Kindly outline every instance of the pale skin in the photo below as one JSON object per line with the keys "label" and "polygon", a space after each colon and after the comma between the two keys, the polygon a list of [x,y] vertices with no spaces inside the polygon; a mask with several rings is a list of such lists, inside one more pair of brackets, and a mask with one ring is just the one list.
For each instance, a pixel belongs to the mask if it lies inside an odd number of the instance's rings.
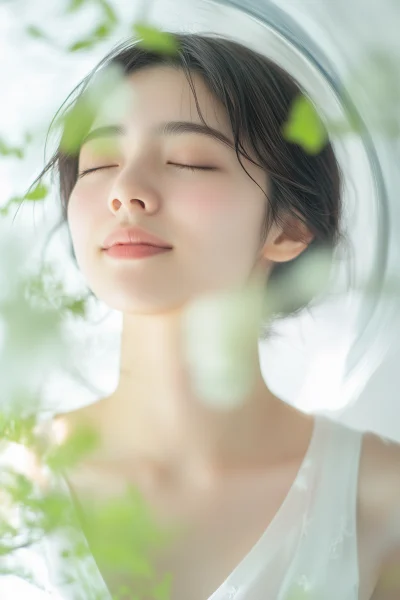
{"label": "pale skin", "polygon": [[[70,480],[76,491],[105,494],[120,492],[128,479],[140,487],[159,516],[200,524],[204,530],[217,518],[242,486],[260,496],[260,505],[250,507],[243,498],[236,508],[243,520],[243,528],[237,527],[236,551],[204,587],[204,594],[211,594],[260,536],[287,494],[311,438],[314,420],[284,403],[266,385],[259,366],[257,336],[250,355],[255,365],[254,384],[240,408],[224,414],[205,407],[192,385],[181,341],[181,320],[186,307],[200,296],[245,286],[250,282],[266,283],[272,263],[290,261],[306,249],[307,244],[290,238],[275,225],[261,247],[260,238],[268,186],[267,174],[242,156],[244,166],[260,187],[243,170],[233,149],[210,137],[193,133],[177,135],[155,135],[154,130],[161,122],[184,121],[201,124],[189,85],[182,72],[161,66],[131,74],[127,79],[135,97],[122,124],[126,132],[119,137],[112,154],[99,160],[92,141],[82,146],[78,169],[108,166],[79,178],[69,199],[68,220],[78,264],[95,295],[112,308],[123,313],[120,378],[115,392],[86,408],[56,419],[70,430],[82,417],[95,425],[102,435],[102,448]],[[387,446],[375,435],[365,436],[359,482],[359,539],[384,534],[384,525],[400,499],[400,448],[395,444]],[[148,258],[129,261],[113,261],[100,250],[105,237],[118,226],[138,225],[158,236],[173,247],[171,251]],[[381,555],[372,559],[363,542],[359,552],[362,600],[391,600],[400,597],[399,588],[387,596],[379,588],[371,595],[384,568]],[[198,76],[194,76],[199,104],[207,124],[234,141],[224,107],[219,105]],[[369,498],[378,478],[387,491],[372,504]],[[260,517],[246,538],[246,515],[251,510]],[[214,166],[214,171],[177,169],[176,164]],[[392,541],[385,558],[400,565],[400,557],[395,558],[396,542]],[[95,122],[92,129],[115,122]],[[209,526],[209,548],[215,543]],[[188,554],[191,541],[189,537],[183,551]]]}

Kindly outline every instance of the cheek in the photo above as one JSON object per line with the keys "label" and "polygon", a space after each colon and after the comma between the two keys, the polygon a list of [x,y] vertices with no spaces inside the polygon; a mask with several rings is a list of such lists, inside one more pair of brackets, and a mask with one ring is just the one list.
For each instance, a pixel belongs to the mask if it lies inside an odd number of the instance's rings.
{"label": "cheek", "polygon": [[70,232],[76,254],[81,254],[85,247],[88,248],[87,242],[91,239],[96,232],[97,225],[96,221],[98,217],[98,211],[94,209],[94,198],[89,194],[84,194],[78,190],[74,190],[70,197],[68,207],[68,220]]}
{"label": "cheek", "polygon": [[263,208],[263,204],[253,191],[237,182],[219,182],[193,186],[180,195],[179,209],[177,216],[191,239],[207,239],[211,243],[215,238],[215,244],[234,245],[245,245],[251,253],[255,236],[259,231]]}
{"label": "cheek", "polygon": [[219,227],[221,220],[226,219],[226,215],[232,210],[235,204],[234,187],[217,181],[205,183],[197,183],[179,191],[179,205],[182,213],[188,221],[187,225],[191,229],[202,226]]}
{"label": "cheek", "polygon": [[79,203],[76,194],[72,193],[69,199],[68,208],[68,220],[69,228],[72,239],[74,246],[76,246],[84,225],[85,220],[82,216],[82,208]]}

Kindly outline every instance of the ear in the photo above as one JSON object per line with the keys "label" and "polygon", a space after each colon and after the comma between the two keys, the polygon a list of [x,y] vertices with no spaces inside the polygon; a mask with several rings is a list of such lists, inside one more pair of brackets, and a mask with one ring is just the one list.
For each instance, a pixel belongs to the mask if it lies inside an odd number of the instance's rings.
{"label": "ear", "polygon": [[301,254],[309,245],[315,237],[301,220],[293,216],[285,217],[285,222],[284,227],[273,224],[269,232],[262,251],[263,257],[267,260],[273,262],[286,262],[292,260]]}

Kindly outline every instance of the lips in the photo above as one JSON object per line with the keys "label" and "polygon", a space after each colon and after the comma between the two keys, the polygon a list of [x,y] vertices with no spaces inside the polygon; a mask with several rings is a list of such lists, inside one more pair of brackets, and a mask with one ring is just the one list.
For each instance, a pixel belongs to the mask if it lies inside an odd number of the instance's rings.
{"label": "lips", "polygon": [[170,249],[173,247],[164,240],[138,227],[127,227],[114,230],[104,241],[102,249],[105,250],[115,245],[146,245]]}

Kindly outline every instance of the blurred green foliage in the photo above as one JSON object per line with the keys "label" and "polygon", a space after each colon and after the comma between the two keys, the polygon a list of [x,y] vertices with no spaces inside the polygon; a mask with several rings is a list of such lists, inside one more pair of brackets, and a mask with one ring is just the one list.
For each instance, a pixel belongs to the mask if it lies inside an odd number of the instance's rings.
{"label": "blurred green foliage", "polygon": [[312,155],[319,153],[327,143],[328,138],[326,130],[315,108],[309,99],[305,95],[300,95],[295,100],[291,108],[288,120],[283,127],[283,135],[286,140],[299,145],[308,153]]}
{"label": "blurred green foliage", "polygon": [[62,138],[60,144],[60,148],[67,154],[75,154],[78,152],[84,137],[89,130],[90,126],[94,119],[96,107],[90,100],[87,95],[83,95],[63,118],[63,126],[64,126]]}
{"label": "blurred green foliage", "polygon": [[154,52],[173,55],[178,52],[179,46],[176,39],[172,35],[167,32],[164,32],[146,23],[135,23],[132,28],[135,35],[140,37],[138,44],[146,49]]}
{"label": "blurred green foliage", "polygon": [[45,32],[41,29],[38,27],[33,25],[29,25],[26,29],[26,33],[30,36],[34,38],[46,40],[49,40],[49,38]]}
{"label": "blurred green foliage", "polygon": [[24,157],[24,149],[19,147],[13,147],[8,145],[4,140],[0,139],[0,155],[5,156],[15,156],[18,158],[23,159]]}
{"label": "blurred green foliage", "polygon": [[[36,415],[21,416],[20,412],[12,414],[3,410],[0,414],[0,450],[11,444],[22,445],[34,454],[39,465],[46,470],[45,485],[40,485],[30,476],[2,466],[0,473],[1,506],[0,517],[0,556],[6,556],[19,547],[26,547],[48,534],[74,522],[69,498],[50,483],[78,464],[99,445],[97,431],[86,428],[77,429],[63,444],[56,443],[45,435]],[[158,581],[149,556],[149,546],[167,543],[170,535],[159,531],[152,522],[145,504],[131,487],[126,497],[94,505],[82,506],[80,525],[99,564],[107,571],[115,570],[124,576],[143,580],[140,591],[121,585],[118,598],[130,594],[130,600],[141,600],[145,589],[154,600],[166,600],[170,597],[171,574],[167,574]],[[327,132],[311,101],[303,95],[295,100],[282,132],[286,140],[301,146],[310,154],[316,154],[322,150],[327,140]],[[86,313],[86,299],[69,297],[48,266],[44,265],[43,271],[31,278],[27,290],[28,297],[46,309],[55,308],[61,313],[84,318]],[[99,108],[96,98],[103,96],[118,82],[110,77],[104,84],[111,87],[95,87],[95,95],[85,94],[59,123],[64,127],[60,147],[67,153],[76,153]],[[113,36],[119,23],[118,15],[111,2],[104,0],[69,0],[64,16],[75,14],[91,3],[99,8],[99,20],[89,33],[66,48],[66,52],[75,53],[92,49]],[[130,30],[144,48],[167,54],[175,53],[179,48],[174,37],[142,20],[132,24]],[[385,74],[385,85],[376,86],[384,106],[388,95],[388,87],[398,81],[397,68],[389,56],[375,53],[361,80],[381,77]],[[7,216],[12,205],[20,205],[23,200],[41,201],[48,197],[49,189],[45,184],[41,183],[23,196],[14,196],[0,210],[1,216]],[[318,289],[325,284],[326,266],[317,263],[313,272],[310,264],[307,277],[299,276],[297,287],[301,294],[301,284]],[[278,289],[270,290],[267,311],[271,314],[282,304],[283,298],[290,298],[290,291],[283,281]],[[10,146],[4,139],[0,139],[0,155],[21,159],[25,158],[25,146],[33,139],[27,133],[23,147]],[[345,134],[359,129],[359,121],[350,115],[350,127],[342,124],[327,124],[334,133]],[[51,42],[44,29],[30,24],[25,31],[33,39]],[[78,559],[86,553],[81,544],[71,543],[71,551],[64,554],[65,560]],[[35,581],[30,573],[0,566],[0,574],[10,572],[18,574],[28,581]],[[295,588],[287,600],[311,600],[310,594]],[[17,508],[20,521],[17,527],[6,514],[14,513]],[[398,293],[398,284],[393,286],[392,293]],[[21,532],[26,534],[21,542]]]}
{"label": "blurred green foliage", "polygon": [[69,14],[75,12],[81,8],[83,7],[83,5],[88,3],[88,0],[70,0],[69,4],[66,9],[66,14]]}
{"label": "blurred green foliage", "polygon": [[32,191],[27,193],[24,198],[24,199],[37,201],[35,200],[42,200],[46,198],[49,191],[48,187],[44,184],[43,183],[39,183]]}
{"label": "blurred green foliage", "polygon": [[370,113],[370,126],[390,139],[399,139],[400,131],[400,115],[399,111],[400,95],[399,61],[398,55],[389,53],[385,49],[372,46],[367,51],[363,64],[357,70],[353,68],[350,74],[348,87],[350,94],[361,94],[367,99]]}
{"label": "blurred green foliage", "polygon": [[[72,155],[77,155],[84,140],[89,131],[91,126],[97,117],[110,109],[110,103],[112,106],[114,119],[123,118],[123,112],[129,104],[129,91],[120,69],[114,65],[96,73],[91,84],[83,93],[68,111],[57,120],[57,124],[62,127],[62,135],[60,143],[61,152]],[[98,139],[96,147],[98,151],[111,150],[113,144],[108,141],[106,145]]]}
{"label": "blurred green foliage", "polygon": [[[83,50],[89,50],[95,47],[100,42],[105,40],[111,36],[114,32],[119,23],[117,14],[111,3],[104,0],[91,0],[90,3],[98,6],[100,10],[100,17],[99,21],[91,32],[87,34],[84,38],[73,43],[66,49],[70,52],[75,52]],[[67,8],[66,13],[69,14],[76,12],[84,6],[89,4],[89,0],[72,0]]]}

